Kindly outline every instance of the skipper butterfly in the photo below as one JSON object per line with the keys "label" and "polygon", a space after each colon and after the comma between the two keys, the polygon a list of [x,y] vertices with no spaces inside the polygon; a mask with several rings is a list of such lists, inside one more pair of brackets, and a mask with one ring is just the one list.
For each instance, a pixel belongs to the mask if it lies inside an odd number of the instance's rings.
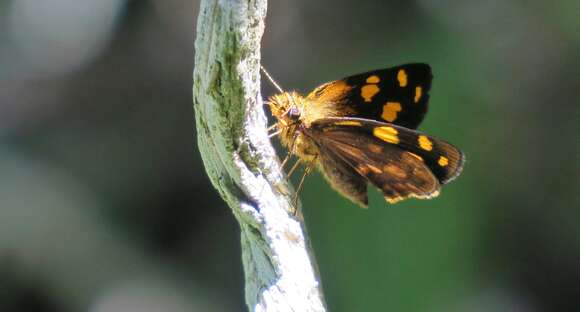
{"label": "skipper butterfly", "polygon": [[372,184],[380,190],[388,203],[395,203],[407,198],[429,199],[438,196],[441,186],[455,179],[461,172],[465,158],[461,151],[449,143],[416,130],[427,112],[432,76],[429,65],[416,63],[372,71],[323,84],[305,96],[295,92],[284,92],[268,74],[264,72],[281,93],[269,97],[267,103],[277,121],[275,125],[282,144],[306,166],[305,174],[298,187],[299,192],[306,175],[317,167],[333,188],[350,200],[363,207],[368,206],[367,185]]}

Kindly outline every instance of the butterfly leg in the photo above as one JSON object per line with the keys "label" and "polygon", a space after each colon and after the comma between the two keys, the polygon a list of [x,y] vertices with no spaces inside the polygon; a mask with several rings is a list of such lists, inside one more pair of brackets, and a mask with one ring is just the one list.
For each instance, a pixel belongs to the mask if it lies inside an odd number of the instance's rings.
{"label": "butterfly leg", "polygon": [[282,130],[278,130],[268,135],[268,138],[271,138],[278,135],[282,132]]}
{"label": "butterfly leg", "polygon": [[[299,158],[288,172],[287,174],[287,178],[289,179],[293,173],[294,173],[301,163],[302,162]],[[289,154],[288,158],[290,156]]]}
{"label": "butterfly leg", "polygon": [[299,194],[304,184],[306,177],[310,174],[314,167],[314,162],[312,162],[306,167],[304,171],[301,179],[296,190],[293,200],[294,213],[295,217],[298,210],[298,205],[297,207],[298,202]]}
{"label": "butterfly leg", "polygon": [[[294,152],[296,139],[296,136],[294,136],[294,139],[288,151],[288,152],[281,165],[281,169],[284,170],[285,166],[288,162]],[[295,168],[300,162],[300,158],[294,165],[294,166],[289,172],[286,176],[290,177],[292,173],[296,168]]]}
{"label": "butterfly leg", "polygon": [[281,168],[283,171],[285,167],[292,155],[290,152],[288,152],[281,164]]}

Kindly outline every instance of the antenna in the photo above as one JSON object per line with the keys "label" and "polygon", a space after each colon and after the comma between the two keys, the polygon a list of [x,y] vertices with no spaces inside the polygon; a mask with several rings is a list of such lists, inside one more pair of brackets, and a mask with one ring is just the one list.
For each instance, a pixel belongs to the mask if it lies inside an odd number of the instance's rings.
{"label": "antenna", "polygon": [[[261,64],[260,67],[262,71],[279,92],[285,94],[289,101],[293,106],[297,107],[296,103],[294,99],[289,93],[285,92],[271,76]],[[280,116],[282,117],[289,113],[291,108],[290,107]]]}
{"label": "antenna", "polygon": [[262,71],[265,75],[280,93],[284,93],[284,91],[278,84],[271,76],[266,70],[263,66],[260,65],[260,67]]}

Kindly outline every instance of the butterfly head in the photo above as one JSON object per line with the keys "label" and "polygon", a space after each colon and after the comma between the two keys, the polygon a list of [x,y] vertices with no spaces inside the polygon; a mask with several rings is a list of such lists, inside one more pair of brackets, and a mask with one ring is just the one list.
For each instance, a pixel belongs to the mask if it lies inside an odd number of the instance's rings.
{"label": "butterfly head", "polygon": [[273,96],[269,99],[268,103],[273,114],[283,126],[290,126],[299,123],[302,117],[303,98],[298,94],[294,92],[285,92]]}

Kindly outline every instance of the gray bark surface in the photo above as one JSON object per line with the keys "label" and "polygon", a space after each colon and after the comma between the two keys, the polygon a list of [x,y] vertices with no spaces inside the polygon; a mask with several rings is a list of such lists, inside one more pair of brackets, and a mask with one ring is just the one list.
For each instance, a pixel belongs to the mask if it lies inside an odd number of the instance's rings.
{"label": "gray bark surface", "polygon": [[202,0],[198,17],[195,60],[193,94],[199,149],[208,175],[212,183],[230,207],[240,225],[241,233],[242,259],[245,273],[246,290],[246,303],[251,311],[326,311],[316,266],[301,214],[294,215],[292,206],[293,192],[287,183],[274,150],[267,136],[266,127],[267,122],[260,93],[260,41],[263,34],[267,0]]}

